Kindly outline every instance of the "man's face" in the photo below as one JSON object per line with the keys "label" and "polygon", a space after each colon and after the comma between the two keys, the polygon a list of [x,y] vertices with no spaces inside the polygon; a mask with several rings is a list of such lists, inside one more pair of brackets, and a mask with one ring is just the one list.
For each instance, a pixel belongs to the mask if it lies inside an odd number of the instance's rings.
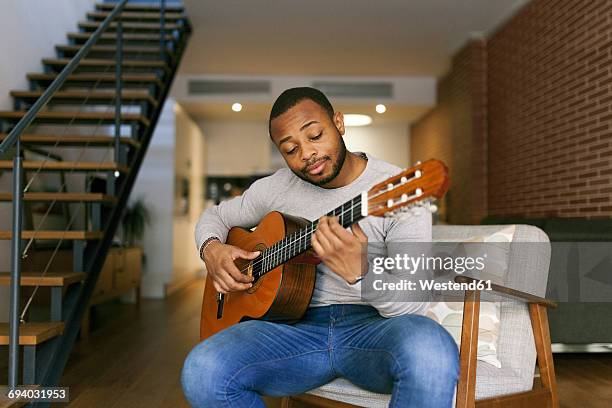
{"label": "man's face", "polygon": [[299,177],[315,185],[322,186],[330,182],[337,176],[341,169],[346,155],[346,149],[341,136],[345,133],[342,113],[336,112],[332,120],[325,109],[310,99],[306,99],[301,101],[286,112],[271,121],[270,126],[270,132],[273,141],[283,156],[289,168]]}

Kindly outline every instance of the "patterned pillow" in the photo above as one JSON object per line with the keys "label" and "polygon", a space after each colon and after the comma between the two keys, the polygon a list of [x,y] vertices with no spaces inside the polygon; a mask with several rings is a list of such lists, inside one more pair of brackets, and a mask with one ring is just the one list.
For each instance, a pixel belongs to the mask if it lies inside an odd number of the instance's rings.
{"label": "patterned pillow", "polygon": [[[498,341],[500,329],[500,302],[485,301],[480,303],[479,328],[479,334],[477,352],[477,359],[490,364],[501,369],[501,364],[497,356]],[[494,281],[502,281],[508,269],[509,255],[509,247],[507,243],[512,242],[516,226],[512,225],[485,236],[477,236],[466,239],[461,239],[460,242],[468,242],[505,243],[500,245],[487,246],[488,251],[492,250],[496,252],[494,257],[490,257],[487,263],[488,268],[485,272],[486,278],[490,278]],[[460,346],[463,314],[463,302],[432,302],[425,315],[439,323],[449,331],[456,343]],[[451,240],[444,239],[440,242],[451,242]],[[488,262],[494,258],[495,262]]]}

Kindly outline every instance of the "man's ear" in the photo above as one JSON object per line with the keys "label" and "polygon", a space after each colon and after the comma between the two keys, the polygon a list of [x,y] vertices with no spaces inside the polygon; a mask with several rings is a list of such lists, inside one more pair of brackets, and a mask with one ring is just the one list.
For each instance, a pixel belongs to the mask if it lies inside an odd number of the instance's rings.
{"label": "man's ear", "polygon": [[338,130],[341,135],[345,135],[345,130],[343,114],[343,113],[338,111],[334,113],[333,120],[334,124]]}

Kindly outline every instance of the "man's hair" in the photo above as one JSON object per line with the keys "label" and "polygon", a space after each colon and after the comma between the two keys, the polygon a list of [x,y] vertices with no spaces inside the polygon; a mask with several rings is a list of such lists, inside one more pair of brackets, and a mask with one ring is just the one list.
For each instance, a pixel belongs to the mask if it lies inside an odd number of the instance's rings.
{"label": "man's hair", "polygon": [[310,87],[294,87],[286,90],[280,94],[274,103],[271,110],[269,120],[269,132],[271,137],[271,121],[289,110],[303,100],[308,99],[316,103],[324,109],[333,121],[334,110],[327,97],[320,90]]}

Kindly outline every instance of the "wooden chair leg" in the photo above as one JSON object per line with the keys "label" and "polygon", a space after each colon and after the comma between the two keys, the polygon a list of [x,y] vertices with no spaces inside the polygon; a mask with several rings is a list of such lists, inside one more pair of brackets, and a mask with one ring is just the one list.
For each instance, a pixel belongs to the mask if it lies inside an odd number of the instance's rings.
{"label": "wooden chair leg", "polygon": [[472,408],[475,404],[475,392],[476,378],[478,334],[479,325],[480,295],[480,291],[466,291],[464,299],[463,319],[461,336],[460,357],[460,373],[457,387],[456,404],[456,408]]}
{"label": "wooden chair leg", "polygon": [[551,395],[551,407],[558,408],[559,404],[553,358],[552,353],[550,335],[546,307],[540,304],[530,303],[529,310],[532,326],[537,354],[537,360],[540,372],[541,383],[544,388],[549,390]]}

